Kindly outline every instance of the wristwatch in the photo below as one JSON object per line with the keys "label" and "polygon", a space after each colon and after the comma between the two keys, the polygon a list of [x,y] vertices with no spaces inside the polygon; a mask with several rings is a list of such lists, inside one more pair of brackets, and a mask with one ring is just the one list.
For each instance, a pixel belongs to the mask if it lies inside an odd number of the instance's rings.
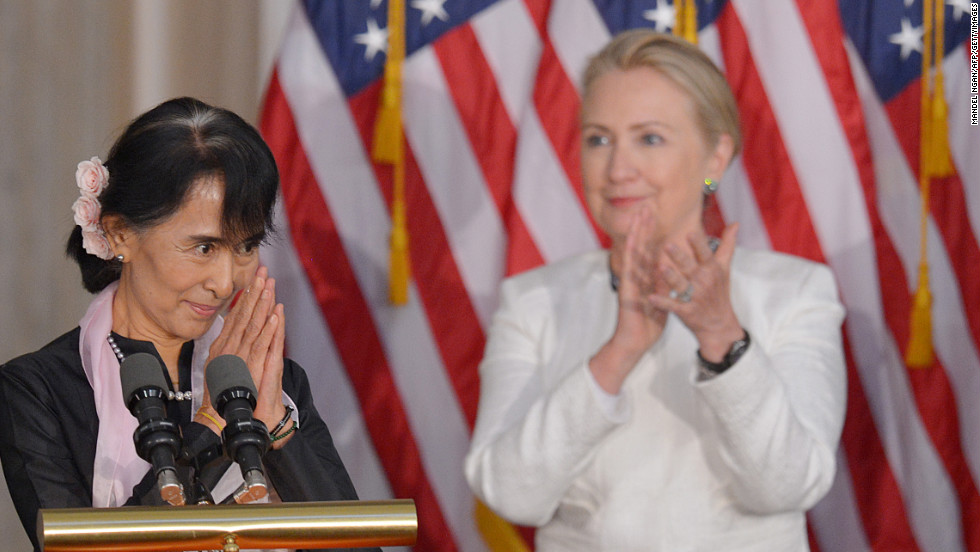
{"label": "wristwatch", "polygon": [[721,374],[737,362],[743,355],[750,345],[750,334],[743,328],[744,337],[733,342],[728,351],[720,362],[712,362],[705,359],[698,349],[699,375],[702,379],[707,379]]}

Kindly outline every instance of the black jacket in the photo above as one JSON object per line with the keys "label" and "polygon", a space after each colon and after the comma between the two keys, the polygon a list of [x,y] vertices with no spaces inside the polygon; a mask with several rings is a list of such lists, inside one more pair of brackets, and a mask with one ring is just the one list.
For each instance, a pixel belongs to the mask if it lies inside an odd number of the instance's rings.
{"label": "black jacket", "polygon": [[[93,391],[84,373],[79,353],[79,328],[75,328],[36,352],[21,356],[0,367],[0,459],[9,490],[21,521],[37,551],[38,545],[35,529],[39,508],[91,507],[92,503],[92,481],[99,422],[96,412]],[[269,450],[263,458],[267,477],[283,502],[356,500],[357,496],[327,427],[316,411],[306,374],[299,365],[287,359],[284,366],[282,388],[294,401],[299,411],[299,429],[281,450]],[[202,450],[221,446],[221,438],[205,426],[191,421],[190,401],[171,401],[168,412],[170,418],[181,426],[187,456],[192,457]],[[151,469],[135,488],[126,505],[162,504]],[[193,342],[188,342],[181,351],[179,366],[182,388],[189,388]],[[227,458],[212,462],[198,475],[213,486],[228,465]],[[151,343],[115,337],[125,354],[143,351],[158,356]]]}

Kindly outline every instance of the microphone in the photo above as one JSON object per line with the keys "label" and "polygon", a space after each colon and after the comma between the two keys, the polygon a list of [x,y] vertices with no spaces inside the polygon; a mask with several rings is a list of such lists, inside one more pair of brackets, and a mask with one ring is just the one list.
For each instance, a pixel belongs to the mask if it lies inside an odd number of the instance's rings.
{"label": "microphone", "polygon": [[206,368],[206,377],[212,403],[219,414],[226,422],[222,437],[228,455],[239,464],[245,484],[233,495],[237,503],[247,503],[266,497],[268,491],[261,458],[271,445],[267,427],[253,416],[257,393],[247,366],[244,360],[234,355],[226,354],[213,359]]}
{"label": "microphone", "polygon": [[178,426],[167,418],[166,410],[167,386],[160,363],[153,355],[146,353],[136,353],[125,358],[120,365],[120,377],[124,400],[132,414],[137,418],[139,424],[133,435],[134,443],[139,456],[152,464],[161,498],[168,503],[176,506],[185,505],[184,489],[177,476],[175,459],[181,447],[181,440]]}

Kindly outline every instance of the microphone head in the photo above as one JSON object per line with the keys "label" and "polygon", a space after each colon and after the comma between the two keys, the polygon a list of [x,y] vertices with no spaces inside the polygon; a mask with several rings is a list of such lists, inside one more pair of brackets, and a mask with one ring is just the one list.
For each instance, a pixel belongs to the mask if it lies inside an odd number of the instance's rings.
{"label": "microphone head", "polygon": [[236,388],[243,388],[250,392],[253,397],[257,396],[257,391],[246,363],[242,358],[230,354],[226,354],[213,359],[206,368],[206,379],[212,404],[217,405],[221,402],[219,398],[224,392]]}
{"label": "microphone head", "polygon": [[124,401],[129,404],[134,394],[138,389],[146,387],[153,387],[165,390],[169,387],[164,377],[161,364],[157,358],[148,353],[136,353],[125,358],[120,365],[120,378]]}

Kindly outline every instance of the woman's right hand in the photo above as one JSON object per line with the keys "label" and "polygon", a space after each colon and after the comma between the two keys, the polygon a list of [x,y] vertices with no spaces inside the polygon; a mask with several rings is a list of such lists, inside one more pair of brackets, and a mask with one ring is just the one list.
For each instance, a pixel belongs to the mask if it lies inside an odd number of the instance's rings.
{"label": "woman's right hand", "polygon": [[[283,367],[283,345],[284,339],[283,306],[275,303],[275,281],[269,278],[266,267],[260,267],[246,291],[240,296],[226,319],[221,332],[212,344],[208,361],[224,354],[236,355],[246,362],[258,393],[255,416],[271,428],[281,419],[285,412],[281,396],[281,382]],[[204,408],[210,409],[206,394]]]}
{"label": "woman's right hand", "polygon": [[616,327],[612,336],[591,360],[589,366],[597,382],[606,392],[618,393],[623,382],[641,357],[661,337],[667,318],[667,311],[656,308],[648,298],[665,285],[657,279],[661,244],[653,240],[657,222],[651,215],[648,208],[644,207],[634,215],[623,247],[617,294],[619,307]]}

